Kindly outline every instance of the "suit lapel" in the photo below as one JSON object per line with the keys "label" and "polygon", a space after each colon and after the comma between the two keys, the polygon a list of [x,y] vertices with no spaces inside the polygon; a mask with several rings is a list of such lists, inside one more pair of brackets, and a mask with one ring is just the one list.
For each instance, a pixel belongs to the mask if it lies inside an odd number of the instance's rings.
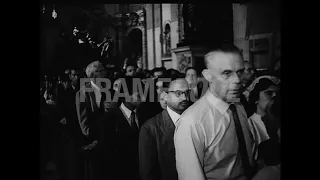
{"label": "suit lapel", "polygon": [[[87,84],[89,85],[85,85],[87,86],[83,89],[82,90],[84,93],[85,94],[89,95],[87,96],[88,98],[87,100],[89,101],[92,113],[93,112],[94,112],[98,109],[99,109],[97,105],[96,100],[95,94],[92,88],[91,84]],[[91,91],[89,92],[85,92],[85,88],[91,88]],[[70,88],[72,89],[71,86]]]}
{"label": "suit lapel", "polygon": [[174,134],[175,130],[175,126],[166,109],[162,113],[162,118],[160,128],[163,134],[162,142],[166,144],[167,144],[168,149],[170,149],[174,148],[173,139]]}
{"label": "suit lapel", "polygon": [[117,124],[121,127],[125,127],[131,129],[131,127],[122,111],[120,108],[121,107],[118,107],[115,112]]}
{"label": "suit lapel", "polygon": [[97,106],[95,94],[94,92],[89,92],[90,100],[93,112],[94,112],[98,109],[100,108]]}

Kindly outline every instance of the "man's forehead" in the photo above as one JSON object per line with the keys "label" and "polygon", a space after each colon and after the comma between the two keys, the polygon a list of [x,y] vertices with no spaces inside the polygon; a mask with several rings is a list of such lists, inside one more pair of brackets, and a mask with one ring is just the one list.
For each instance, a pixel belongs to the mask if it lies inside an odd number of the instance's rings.
{"label": "man's forehead", "polygon": [[233,53],[225,53],[217,52],[208,57],[208,68],[211,69],[216,69],[220,71],[229,70],[237,70],[243,68],[244,66],[242,57],[240,55]]}
{"label": "man's forehead", "polygon": [[193,69],[189,69],[186,73],[186,74],[190,74],[191,73],[196,74],[196,71]]}
{"label": "man's forehead", "polygon": [[188,85],[187,81],[183,79],[178,79],[180,80],[176,80],[171,83],[169,87],[169,89],[174,91],[177,90],[184,90],[188,89]]}

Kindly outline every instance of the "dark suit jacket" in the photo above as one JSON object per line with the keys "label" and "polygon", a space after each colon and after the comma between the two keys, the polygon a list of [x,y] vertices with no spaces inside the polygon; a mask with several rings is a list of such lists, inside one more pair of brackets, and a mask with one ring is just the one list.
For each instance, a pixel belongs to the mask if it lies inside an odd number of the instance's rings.
{"label": "dark suit jacket", "polygon": [[77,112],[75,103],[76,101],[75,99],[77,91],[73,89],[70,87],[66,89],[60,87],[58,91],[58,105],[61,110],[62,114],[62,118],[66,118],[67,124],[64,125],[60,125],[63,127],[63,131],[73,139],[75,140],[79,138],[81,135],[81,131],[78,120],[77,116]]}
{"label": "dark suit jacket", "polygon": [[[103,138],[103,149],[105,162],[111,166],[108,166],[112,168],[112,176],[116,179],[120,180],[122,179],[126,180],[128,179],[139,180],[138,145],[139,132],[133,131],[131,127],[119,106],[117,108],[110,111],[102,118],[103,120],[104,133]],[[139,127],[141,127],[140,119],[139,118],[139,114],[137,113],[139,123]]]}
{"label": "dark suit jacket", "polygon": [[141,127],[139,139],[139,153],[140,173],[142,180],[177,180],[178,178],[176,169],[175,156],[174,142],[173,138],[174,136],[175,126],[170,117],[167,111],[168,110],[164,110],[154,117],[149,120]]}
{"label": "dark suit jacket", "polygon": [[[79,123],[82,134],[82,138],[80,138],[80,146],[85,146],[91,144],[94,140],[98,140],[101,136],[102,126],[101,118],[104,113],[103,107],[98,107],[96,100],[95,94],[92,89],[91,84],[89,84],[85,86],[86,87],[80,89],[76,94],[76,100],[75,98],[78,123]],[[86,88],[91,89],[91,92],[86,92]],[[83,100],[85,101],[81,102],[81,98],[85,99]]]}

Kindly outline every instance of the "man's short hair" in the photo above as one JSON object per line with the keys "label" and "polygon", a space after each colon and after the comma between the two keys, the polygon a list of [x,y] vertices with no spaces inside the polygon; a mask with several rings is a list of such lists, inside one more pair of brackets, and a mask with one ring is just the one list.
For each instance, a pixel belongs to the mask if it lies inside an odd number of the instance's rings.
{"label": "man's short hair", "polygon": [[229,43],[224,43],[226,44],[223,44],[218,48],[211,50],[206,54],[205,55],[204,59],[206,67],[208,63],[207,58],[217,52],[227,53],[231,53],[238,54],[242,57],[243,57],[242,52],[238,47],[233,44]]}
{"label": "man's short hair", "polygon": [[91,63],[87,66],[86,70],[86,74],[88,78],[93,78],[94,73],[97,72],[98,72],[105,69],[104,65],[102,65],[104,64],[98,61],[95,61]]}

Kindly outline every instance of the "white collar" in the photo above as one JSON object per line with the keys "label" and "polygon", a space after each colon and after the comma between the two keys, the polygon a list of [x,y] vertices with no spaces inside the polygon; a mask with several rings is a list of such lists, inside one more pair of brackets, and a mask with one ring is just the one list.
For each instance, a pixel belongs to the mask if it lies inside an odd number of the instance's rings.
{"label": "white collar", "polygon": [[261,118],[262,120],[261,115],[257,114],[258,113],[253,113],[251,116],[252,119],[254,120],[258,119],[256,120],[261,120],[262,122]]}
{"label": "white collar", "polygon": [[172,120],[175,125],[176,123],[180,117],[182,115],[180,115],[167,106],[166,108],[170,117]]}
{"label": "white collar", "polygon": [[123,111],[127,117],[128,118],[130,118],[132,111],[126,107],[122,102],[120,106],[120,107]]}
{"label": "white collar", "polygon": [[216,107],[218,111],[222,114],[226,113],[226,112],[228,109],[230,105],[230,104],[227,103],[223,101],[217,97],[208,89],[205,95],[210,104],[211,104],[215,107]]}
{"label": "white collar", "polygon": [[101,90],[93,81],[90,81],[91,84],[93,88],[94,89],[98,91],[102,91]]}

